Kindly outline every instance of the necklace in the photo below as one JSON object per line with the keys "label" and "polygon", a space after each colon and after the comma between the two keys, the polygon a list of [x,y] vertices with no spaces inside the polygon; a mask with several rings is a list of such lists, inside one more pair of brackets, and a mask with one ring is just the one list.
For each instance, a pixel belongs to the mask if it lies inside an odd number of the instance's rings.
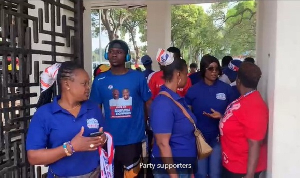
{"label": "necklace", "polygon": [[253,90],[251,91],[250,91],[243,95],[243,97],[245,97],[251,94],[257,90]]}
{"label": "necklace", "polygon": [[80,106],[80,104],[78,104],[72,108],[68,109],[65,109],[69,111],[74,109]]}
{"label": "necklace", "polygon": [[249,95],[255,92],[257,90],[254,90],[250,91],[245,94],[241,96],[237,99],[233,101],[233,102],[229,104],[226,110],[227,112],[227,109],[231,108],[233,104],[234,104],[239,101],[243,98],[244,98]]}
{"label": "necklace", "polygon": [[80,103],[75,106],[71,108],[69,108],[67,109],[62,106],[61,103],[58,104],[64,109],[68,111],[72,110],[80,106],[81,104]]}

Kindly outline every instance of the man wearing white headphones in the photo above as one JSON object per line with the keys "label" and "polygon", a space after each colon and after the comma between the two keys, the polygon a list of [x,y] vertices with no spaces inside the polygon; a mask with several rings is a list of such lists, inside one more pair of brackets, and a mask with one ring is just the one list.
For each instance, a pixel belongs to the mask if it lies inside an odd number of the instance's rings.
{"label": "man wearing white headphones", "polygon": [[[125,67],[125,63],[131,61],[130,53],[128,45],[123,40],[114,40],[109,43],[105,49],[105,59],[109,60],[111,67],[109,71],[100,74],[94,79],[90,96],[90,100],[97,102],[100,106],[103,104],[105,112],[106,131],[112,134],[115,147],[114,170],[114,177],[124,177],[128,178],[135,177],[138,173],[140,169],[139,164],[141,160],[142,148],[142,142],[145,137],[145,121],[144,106],[145,102],[149,109],[151,102],[151,92],[148,87],[144,74],[138,71],[132,70]],[[110,105],[110,100],[116,100],[115,91],[118,90],[118,100],[113,102],[118,102],[118,104]],[[131,101],[127,99],[131,97]],[[126,100],[128,102],[122,102]]]}

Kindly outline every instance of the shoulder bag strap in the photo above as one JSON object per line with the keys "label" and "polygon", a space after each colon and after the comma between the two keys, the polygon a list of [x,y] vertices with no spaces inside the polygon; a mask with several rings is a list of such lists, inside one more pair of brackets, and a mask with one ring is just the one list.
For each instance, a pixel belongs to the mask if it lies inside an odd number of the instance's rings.
{"label": "shoulder bag strap", "polygon": [[171,95],[167,92],[166,91],[162,91],[158,94],[163,95],[164,95],[172,100],[173,100],[174,103],[181,109],[183,113],[193,125],[196,131],[197,130],[198,130],[194,121],[191,117],[190,115],[184,107],[177,101],[173,99]]}

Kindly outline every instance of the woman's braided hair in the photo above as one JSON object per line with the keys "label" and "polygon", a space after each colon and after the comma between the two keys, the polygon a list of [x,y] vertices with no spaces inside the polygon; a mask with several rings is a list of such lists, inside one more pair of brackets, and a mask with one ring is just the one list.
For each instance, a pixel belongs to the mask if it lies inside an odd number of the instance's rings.
{"label": "woman's braided hair", "polygon": [[[75,70],[79,69],[83,69],[82,67],[75,63],[71,61],[62,62],[59,68],[58,71],[51,75],[51,74],[45,76],[48,76],[44,79],[47,80],[47,77],[49,77],[48,80],[53,81],[53,80],[58,81],[58,92],[60,95],[61,91],[61,81],[64,80],[68,80],[72,79],[72,75],[74,71]],[[54,84],[55,82],[51,83],[50,83],[48,88],[41,92],[39,99],[37,103],[37,108],[38,108],[46,104],[51,103],[54,97],[54,90],[55,92]],[[46,82],[41,80],[41,83]],[[43,72],[45,73],[48,71],[46,70]]]}

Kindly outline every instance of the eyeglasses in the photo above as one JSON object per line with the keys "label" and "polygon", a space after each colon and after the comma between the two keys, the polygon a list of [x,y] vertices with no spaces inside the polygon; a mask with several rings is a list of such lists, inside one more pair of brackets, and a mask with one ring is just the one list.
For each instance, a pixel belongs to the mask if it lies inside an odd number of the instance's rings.
{"label": "eyeglasses", "polygon": [[208,71],[213,72],[214,71],[219,72],[219,68],[217,67],[210,67],[206,68]]}

